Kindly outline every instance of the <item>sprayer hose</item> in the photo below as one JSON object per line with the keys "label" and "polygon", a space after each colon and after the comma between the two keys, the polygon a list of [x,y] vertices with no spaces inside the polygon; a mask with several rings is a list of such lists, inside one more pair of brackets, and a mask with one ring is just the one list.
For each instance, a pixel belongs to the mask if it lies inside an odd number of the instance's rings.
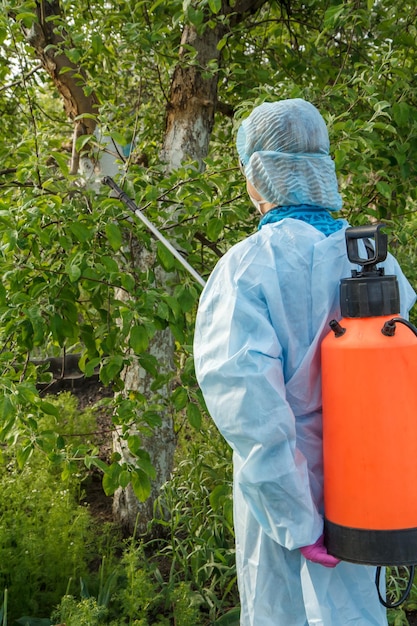
{"label": "sprayer hose", "polygon": [[409,572],[409,578],[407,586],[403,594],[400,599],[392,603],[387,602],[381,595],[380,590],[380,584],[381,566],[377,566],[375,581],[377,588],[379,599],[382,605],[389,609],[396,608],[405,602],[411,590],[413,582],[415,569],[415,565],[411,565]]}
{"label": "sprayer hose", "polygon": [[[417,329],[412,323],[405,319],[400,317],[394,317],[385,323],[383,328],[382,333],[387,335],[395,333],[395,324],[400,323],[406,326],[417,336]],[[392,332],[388,332],[391,328]]]}

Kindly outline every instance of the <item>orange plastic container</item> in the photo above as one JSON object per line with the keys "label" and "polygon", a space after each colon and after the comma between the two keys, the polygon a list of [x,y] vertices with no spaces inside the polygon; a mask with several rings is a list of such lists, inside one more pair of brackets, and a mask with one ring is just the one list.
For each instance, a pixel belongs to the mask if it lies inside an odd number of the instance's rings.
{"label": "orange plastic container", "polygon": [[[417,329],[398,316],[400,305],[398,284],[395,276],[385,276],[383,269],[376,267],[376,263],[385,259],[387,252],[387,237],[380,231],[381,225],[347,229],[346,237],[349,260],[362,266],[362,271],[353,270],[351,278],[343,279],[340,284],[341,322],[331,321],[332,330],[322,342],[323,447],[324,477],[325,541],[329,553],[344,560],[373,565],[412,565],[417,563]],[[366,237],[367,258],[362,258],[358,252],[358,240]],[[369,237],[376,238],[373,246],[369,241]]]}
{"label": "orange plastic container", "polygon": [[337,338],[332,331],[322,343],[323,436],[325,522],[327,549],[340,558],[356,562],[385,565],[417,563],[417,339],[406,326],[397,323],[395,336],[384,336],[381,331],[385,321],[393,316],[354,319],[344,318],[340,323],[347,331]]}

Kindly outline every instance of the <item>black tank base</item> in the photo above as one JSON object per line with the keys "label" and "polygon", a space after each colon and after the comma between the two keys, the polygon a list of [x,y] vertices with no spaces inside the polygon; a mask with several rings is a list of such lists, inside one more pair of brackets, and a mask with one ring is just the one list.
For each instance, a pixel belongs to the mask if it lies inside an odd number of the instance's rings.
{"label": "black tank base", "polygon": [[412,528],[396,530],[369,530],[346,527],[331,522],[325,518],[324,529],[324,539],[328,552],[332,555],[342,560],[360,564],[381,566],[412,565],[417,564],[417,528]]}

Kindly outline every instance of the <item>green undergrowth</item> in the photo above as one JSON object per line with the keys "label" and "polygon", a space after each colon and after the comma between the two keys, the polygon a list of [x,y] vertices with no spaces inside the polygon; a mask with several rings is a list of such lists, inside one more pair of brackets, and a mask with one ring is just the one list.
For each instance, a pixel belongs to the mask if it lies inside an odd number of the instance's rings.
{"label": "green undergrowth", "polygon": [[[0,625],[45,626],[61,624],[68,626],[180,626],[237,625],[239,615],[234,558],[231,488],[231,457],[229,449],[212,425],[203,423],[200,429],[192,429],[188,424],[180,431],[176,467],[171,481],[164,486],[147,536],[123,540],[115,526],[95,518],[86,502],[85,490],[89,480],[89,472],[73,452],[86,441],[86,432],[94,441],[95,415],[93,410],[78,411],[76,400],[70,393],[47,399],[58,405],[61,434],[73,456],[63,451],[62,458],[50,457],[36,448],[21,467],[10,448],[0,448],[0,592],[3,596],[3,605],[0,610]],[[42,426],[46,433],[53,416],[49,415]]]}
{"label": "green undergrowth", "polygon": [[[0,590],[7,590],[7,615],[1,618],[11,624],[23,616],[47,617],[55,604],[68,592],[78,590],[78,580],[91,578],[97,553],[104,551],[108,533],[105,527],[99,532],[87,506],[83,502],[83,487],[88,475],[75,461],[58,463],[56,458],[52,459],[35,448],[22,468],[12,449],[0,447]],[[89,432],[94,424],[94,415],[89,410],[81,413],[76,409],[76,400],[67,393],[52,401],[59,406],[62,434],[71,436],[74,444],[77,438],[77,432]],[[48,420],[53,416],[46,416],[43,428],[48,429]]]}
{"label": "green undergrowth", "polygon": [[[388,609],[388,622],[389,626],[415,626],[417,623],[417,576],[415,575],[413,584],[409,594],[405,599],[402,605],[394,609]],[[393,566],[386,569],[386,599],[389,604],[395,604],[403,598],[409,581],[410,571],[408,567],[401,567]]]}
{"label": "green undergrowth", "polygon": [[84,587],[78,596],[65,596],[51,619],[53,624],[64,623],[68,626],[121,626],[125,624],[132,626],[239,626],[239,616],[232,521],[231,476],[231,457],[229,449],[212,426],[203,425],[200,431],[182,433],[177,453],[177,465],[171,481],[164,486],[147,537],[131,538],[123,542],[120,558],[116,566],[103,563],[99,576],[99,587],[92,594]]}
{"label": "green undergrowth", "polygon": [[[25,626],[153,626],[239,626],[239,601],[237,592],[232,511],[232,475],[230,450],[211,423],[203,421],[201,428],[192,430],[188,425],[180,432],[175,471],[170,482],[165,485],[155,506],[154,517],[146,536],[123,539],[113,525],[94,517],[86,501],[84,491],[89,479],[88,470],[76,464],[60,466],[35,450],[22,469],[8,449],[0,450],[0,593],[3,597],[3,605],[0,609],[0,626],[20,625]],[[67,393],[51,401],[58,403],[64,432],[72,438],[72,450],[77,436],[94,431],[95,417],[92,410],[78,412],[74,398]],[[404,606],[388,611],[389,626],[408,626],[417,606],[417,589],[414,585]],[[387,571],[388,598],[395,601],[406,583],[407,570],[392,568]]]}

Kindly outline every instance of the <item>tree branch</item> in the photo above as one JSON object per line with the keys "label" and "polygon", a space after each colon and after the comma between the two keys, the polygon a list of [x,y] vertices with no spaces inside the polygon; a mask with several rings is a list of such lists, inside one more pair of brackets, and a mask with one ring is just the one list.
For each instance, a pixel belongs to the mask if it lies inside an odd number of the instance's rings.
{"label": "tree branch", "polygon": [[21,77],[10,83],[2,87],[0,87],[0,93],[19,85],[20,83],[25,81],[28,78],[38,71],[43,68],[42,64],[40,64],[30,70],[26,75]]}
{"label": "tree branch", "polygon": [[83,88],[87,82],[87,77],[83,69],[76,66],[65,53],[65,41],[62,35],[58,34],[55,25],[56,20],[61,19],[61,9],[59,0],[41,0],[36,3],[36,9],[38,21],[33,22],[30,28],[24,27],[24,33],[28,42],[33,48],[43,67],[50,76],[63,99],[65,111],[70,119],[82,120],[88,134],[92,134],[96,126],[96,121],[92,116],[98,111],[98,103],[94,94],[86,96]]}

